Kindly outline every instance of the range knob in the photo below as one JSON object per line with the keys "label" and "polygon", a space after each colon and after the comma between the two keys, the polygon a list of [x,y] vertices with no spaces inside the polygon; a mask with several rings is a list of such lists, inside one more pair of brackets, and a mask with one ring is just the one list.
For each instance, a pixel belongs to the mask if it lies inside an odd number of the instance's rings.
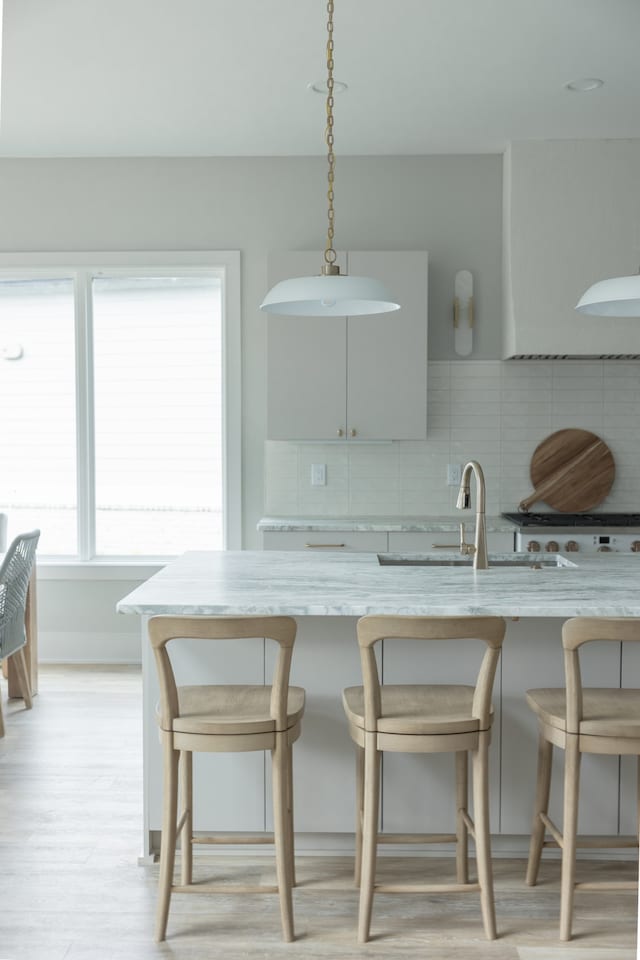
{"label": "range knob", "polygon": [[554,540],[549,540],[545,545],[545,552],[559,552],[559,546],[558,542]]}
{"label": "range knob", "polygon": [[528,552],[540,552],[541,548],[540,543],[535,540],[531,540],[527,542],[526,548]]}
{"label": "range knob", "polygon": [[575,552],[579,551],[579,547],[578,543],[574,540],[569,540],[565,545],[564,549],[568,552]]}
{"label": "range knob", "polygon": [[607,545],[600,545],[598,548],[597,552],[612,552],[611,547]]}
{"label": "range knob", "polygon": [[640,541],[638,540],[633,540],[630,546],[630,550],[633,552],[640,552]]}

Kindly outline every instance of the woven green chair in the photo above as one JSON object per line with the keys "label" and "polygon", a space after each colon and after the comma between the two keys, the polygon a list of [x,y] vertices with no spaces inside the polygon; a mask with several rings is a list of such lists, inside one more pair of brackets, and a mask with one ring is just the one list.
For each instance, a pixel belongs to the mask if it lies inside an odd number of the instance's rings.
{"label": "woven green chair", "polygon": [[[18,536],[11,543],[0,566],[0,661],[15,656],[16,677],[27,710],[32,706],[31,690],[24,651],[26,642],[25,621],[25,612],[27,593],[35,559],[36,550],[40,534],[39,529]],[[4,736],[4,724],[0,700],[0,737]]]}

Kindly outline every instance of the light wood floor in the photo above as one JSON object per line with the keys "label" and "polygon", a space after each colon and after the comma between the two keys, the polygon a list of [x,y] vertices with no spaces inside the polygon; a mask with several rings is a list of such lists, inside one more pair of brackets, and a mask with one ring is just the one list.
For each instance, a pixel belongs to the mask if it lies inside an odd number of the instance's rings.
{"label": "light wood floor", "polygon": [[[574,940],[568,945],[558,943],[559,863],[545,862],[540,886],[532,889],[525,887],[523,861],[495,860],[498,941],[484,941],[477,895],[434,897],[379,895],[374,903],[373,942],[363,947],[355,943],[357,896],[351,880],[352,862],[347,858],[306,857],[298,860],[299,887],[295,891],[296,943],[281,943],[277,902],[273,896],[174,897],[169,923],[169,940],[160,946],[152,943],[157,867],[138,867],[141,832],[141,686],[139,672],[132,668],[42,668],[41,691],[31,712],[24,712],[21,700],[5,704],[7,736],[0,743],[0,959],[5,960],[143,960],[156,957],[177,960],[271,960],[277,958],[349,960],[354,957],[522,960],[631,960],[636,957],[635,936],[636,902],[634,893],[578,894]],[[271,878],[271,858],[207,857],[198,859],[199,868],[209,876]],[[452,873],[452,860],[403,860],[404,875],[426,869],[431,877]],[[633,875],[633,864],[599,862],[580,864],[584,875]],[[382,871],[398,870],[398,861],[384,859]]]}

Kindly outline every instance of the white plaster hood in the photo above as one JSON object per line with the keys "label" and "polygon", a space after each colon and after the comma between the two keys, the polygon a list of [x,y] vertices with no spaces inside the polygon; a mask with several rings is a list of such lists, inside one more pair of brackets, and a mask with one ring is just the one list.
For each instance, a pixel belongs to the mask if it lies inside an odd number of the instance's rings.
{"label": "white plaster hood", "polygon": [[599,279],[636,273],[640,262],[640,196],[637,189],[640,166],[640,140],[605,140],[601,141],[532,141],[511,143],[504,157],[503,238],[503,358],[508,359],[640,359],[640,319],[588,317],[577,313],[574,306],[586,288]]}

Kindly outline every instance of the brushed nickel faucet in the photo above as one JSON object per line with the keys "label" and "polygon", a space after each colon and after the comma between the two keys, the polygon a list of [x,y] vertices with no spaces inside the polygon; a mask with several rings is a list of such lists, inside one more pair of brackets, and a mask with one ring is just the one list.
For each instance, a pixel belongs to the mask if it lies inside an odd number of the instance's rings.
{"label": "brushed nickel faucet", "polygon": [[470,475],[474,473],[476,484],[476,506],[475,545],[464,543],[464,527],[461,527],[461,542],[460,549],[463,554],[473,553],[473,569],[488,569],[485,508],[486,494],[484,475],[479,462],[471,460],[463,468],[456,509],[470,509]]}

